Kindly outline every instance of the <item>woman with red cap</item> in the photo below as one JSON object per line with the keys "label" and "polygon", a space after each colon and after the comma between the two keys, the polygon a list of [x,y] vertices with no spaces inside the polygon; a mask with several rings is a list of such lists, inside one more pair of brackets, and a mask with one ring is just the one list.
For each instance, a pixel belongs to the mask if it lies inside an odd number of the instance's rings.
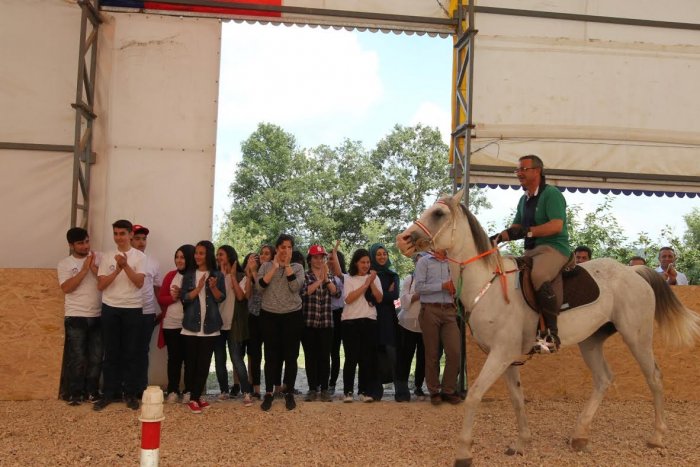
{"label": "woman with red cap", "polygon": [[330,370],[330,357],[333,338],[333,316],[331,306],[331,297],[339,297],[340,291],[330,275],[327,263],[327,254],[322,245],[312,245],[309,249],[307,257],[308,270],[305,275],[305,281],[302,290],[302,309],[305,325],[302,336],[302,344],[305,356],[305,362],[309,391],[305,400],[310,402],[318,399],[329,403],[332,399],[328,393],[328,386]]}

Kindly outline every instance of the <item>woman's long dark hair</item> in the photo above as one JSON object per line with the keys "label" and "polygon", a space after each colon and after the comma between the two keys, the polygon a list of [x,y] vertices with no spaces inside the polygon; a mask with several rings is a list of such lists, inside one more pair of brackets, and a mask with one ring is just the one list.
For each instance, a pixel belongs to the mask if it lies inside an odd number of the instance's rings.
{"label": "woman's long dark hair", "polygon": [[229,266],[232,266],[235,261],[237,263],[237,267],[236,272],[243,272],[243,268],[239,261],[238,255],[236,251],[232,246],[228,245],[223,245],[219,247],[219,250],[223,250],[226,254]]}
{"label": "woman's long dark hair", "polygon": [[361,258],[366,257],[364,256],[370,257],[370,254],[368,250],[363,248],[360,248],[354,252],[350,262],[349,271],[349,276],[355,276],[359,273],[358,269],[357,264]]}
{"label": "woman's long dark hair", "polygon": [[185,268],[182,270],[177,270],[182,274],[188,270],[192,270],[196,269],[196,265],[194,257],[195,246],[190,244],[186,244],[179,247],[176,251],[176,255],[178,251],[182,252],[185,260]]}
{"label": "woman's long dark hair", "polygon": [[205,248],[206,254],[205,259],[205,263],[208,271],[212,272],[217,271],[217,267],[215,253],[215,248],[212,242],[207,240],[202,240],[195,245],[200,246]]}

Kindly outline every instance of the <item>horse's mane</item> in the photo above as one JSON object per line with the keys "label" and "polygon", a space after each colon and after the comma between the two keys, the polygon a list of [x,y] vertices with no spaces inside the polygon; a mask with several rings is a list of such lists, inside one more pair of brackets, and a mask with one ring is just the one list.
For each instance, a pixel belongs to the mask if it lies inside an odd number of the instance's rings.
{"label": "horse's mane", "polygon": [[[478,254],[484,253],[493,248],[490,240],[488,236],[477,219],[463,203],[458,203],[458,206],[461,210],[462,214],[464,214],[468,221],[470,232],[475,244]],[[488,255],[483,258],[493,268],[497,267],[497,255]],[[449,202],[448,206],[453,210],[454,208],[454,204]]]}

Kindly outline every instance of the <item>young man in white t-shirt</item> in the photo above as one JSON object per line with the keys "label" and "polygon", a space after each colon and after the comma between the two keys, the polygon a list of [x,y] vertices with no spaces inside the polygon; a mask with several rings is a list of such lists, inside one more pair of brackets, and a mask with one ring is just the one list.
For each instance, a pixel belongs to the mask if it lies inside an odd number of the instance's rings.
{"label": "young man in white t-shirt", "polygon": [[101,295],[97,288],[97,268],[99,260],[96,254],[91,251],[88,232],[84,229],[76,227],[68,230],[66,236],[72,254],[58,262],[57,271],[59,284],[65,295],[65,308],[64,326],[65,330],[64,379],[69,405],[78,407],[84,399],[96,403],[101,397],[99,391],[99,380],[101,372],[103,352],[101,322]]}
{"label": "young man in white t-shirt", "polygon": [[[156,299],[159,293],[162,282],[159,263],[153,256],[146,255],[144,271],[145,276],[143,286],[141,290],[143,300],[142,319],[142,330],[141,342],[142,346],[139,350],[139,364],[140,384],[139,399],[148,382],[149,354],[151,340],[157,317],[160,313],[160,309]],[[148,241],[149,229],[144,226],[137,224],[133,226],[133,235],[131,241],[131,246],[145,254]]]}
{"label": "young man in white t-shirt", "polygon": [[112,224],[113,236],[117,249],[104,255],[98,270],[98,289],[102,291],[102,321],[104,352],[103,370],[104,382],[104,398],[92,407],[99,412],[112,402],[119,399],[124,395],[128,407],[136,411],[139,407],[138,393],[140,389],[139,366],[139,351],[142,333],[142,308],[143,300],[141,291],[145,278],[145,255],[140,251],[131,247],[133,225],[127,220],[119,220]]}

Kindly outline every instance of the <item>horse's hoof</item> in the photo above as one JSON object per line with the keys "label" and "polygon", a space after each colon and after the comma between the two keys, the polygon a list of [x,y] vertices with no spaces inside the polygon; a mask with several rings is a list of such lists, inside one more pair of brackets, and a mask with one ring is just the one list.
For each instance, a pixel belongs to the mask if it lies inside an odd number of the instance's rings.
{"label": "horse's hoof", "polygon": [[665,446],[663,443],[659,443],[651,441],[647,441],[647,447],[650,448],[654,449],[661,448],[665,448]]}
{"label": "horse's hoof", "polygon": [[472,459],[471,458],[468,458],[464,459],[456,459],[454,462],[454,467],[471,467],[472,463]]}
{"label": "horse's hoof", "polygon": [[583,451],[586,449],[588,443],[588,439],[584,438],[575,438],[571,440],[571,446],[573,450],[578,452]]}
{"label": "horse's hoof", "polygon": [[523,451],[519,451],[511,447],[509,447],[505,450],[505,454],[509,456],[519,455],[523,455]]}

